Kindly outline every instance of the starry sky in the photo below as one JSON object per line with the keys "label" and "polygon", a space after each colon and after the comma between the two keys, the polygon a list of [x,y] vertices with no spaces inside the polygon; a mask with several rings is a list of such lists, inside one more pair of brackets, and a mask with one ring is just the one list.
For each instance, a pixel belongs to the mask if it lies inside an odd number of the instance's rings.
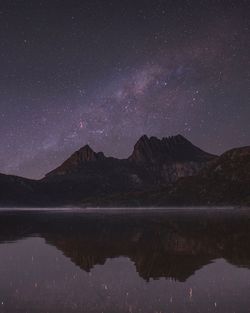
{"label": "starry sky", "polygon": [[126,157],[131,154],[133,146],[139,137],[144,134],[161,137],[182,134],[195,144],[209,152],[219,154],[230,148],[250,144],[250,0],[195,0],[152,0],[148,1],[86,0],[1,0],[0,8],[0,172],[34,178],[41,178],[44,174],[57,166],[76,150],[88,143],[95,151],[103,151],[107,156]]}

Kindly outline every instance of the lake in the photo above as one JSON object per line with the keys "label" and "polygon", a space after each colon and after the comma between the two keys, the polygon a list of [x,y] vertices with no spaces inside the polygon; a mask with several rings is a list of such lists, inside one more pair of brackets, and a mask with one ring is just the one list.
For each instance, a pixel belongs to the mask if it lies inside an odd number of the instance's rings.
{"label": "lake", "polygon": [[36,209],[22,210],[0,210],[0,312],[30,312],[53,313],[57,312],[116,313],[122,312],[163,313],[201,312],[250,313],[250,209],[219,208],[177,209],[134,209],[127,210],[117,209],[85,209],[43,210]]}

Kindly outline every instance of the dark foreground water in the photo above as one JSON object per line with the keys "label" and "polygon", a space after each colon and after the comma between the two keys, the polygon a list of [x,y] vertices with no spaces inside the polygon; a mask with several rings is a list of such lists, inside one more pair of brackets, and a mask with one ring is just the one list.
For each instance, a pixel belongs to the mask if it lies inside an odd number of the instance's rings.
{"label": "dark foreground water", "polygon": [[65,211],[61,212],[51,211],[0,211],[0,312],[37,312],[41,313],[52,312],[83,312],[92,313],[146,312],[170,313],[199,312],[250,313],[250,211],[233,209],[212,209],[206,210],[177,209],[173,210],[123,210]]}

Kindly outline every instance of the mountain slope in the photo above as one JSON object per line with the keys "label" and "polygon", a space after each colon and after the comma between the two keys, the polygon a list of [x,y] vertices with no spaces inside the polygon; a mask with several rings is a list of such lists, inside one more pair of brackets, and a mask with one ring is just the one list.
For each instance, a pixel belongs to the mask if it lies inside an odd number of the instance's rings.
{"label": "mountain slope", "polygon": [[127,159],[118,159],[106,156],[101,152],[96,153],[87,145],[82,148],[73,154],[60,166],[46,175],[42,181],[47,193],[60,202],[65,203],[73,203],[89,197],[104,197],[111,194],[135,192],[152,189],[156,189],[163,185],[167,185],[172,182],[175,182],[178,178],[196,174],[207,162],[212,160],[215,156],[207,153],[194,146],[190,142],[180,135],[172,137],[160,139],[153,137],[149,138],[144,135],[139,139],[134,148],[132,155]]}
{"label": "mountain slope", "polygon": [[80,167],[88,162],[100,161],[105,159],[105,157],[103,153],[102,152],[96,153],[88,146],[90,145],[85,145],[84,147],[74,153],[60,166],[46,175],[46,177],[48,177],[54,175],[66,175],[78,170]]}
{"label": "mountain slope", "polygon": [[36,189],[36,182],[32,180],[20,177],[2,174],[0,174],[0,205],[3,206],[7,206],[24,205],[28,203],[32,204],[33,200],[33,196],[34,192]]}
{"label": "mountain slope", "polygon": [[132,155],[127,159],[116,159],[111,157],[107,157],[101,152],[96,153],[87,145],[82,148],[73,154],[60,166],[46,175],[44,180],[56,178],[67,179],[71,176],[82,178],[90,171],[92,175],[96,168],[100,172],[100,167],[104,170],[111,165],[113,173],[118,168],[126,169],[128,174],[133,176],[137,181],[144,180],[145,182],[146,177],[141,177],[142,173],[148,177],[148,180],[161,183],[168,183],[175,180],[180,177],[185,176],[192,175],[198,171],[205,163],[215,158],[215,156],[205,152],[195,146],[181,135],[159,139],[155,137],[148,138],[145,134],[136,142]]}
{"label": "mountain slope", "polygon": [[147,206],[153,207],[182,206],[225,205],[250,205],[250,146],[234,149],[226,152],[219,157],[209,162],[199,171],[197,175],[181,178],[172,184],[158,188],[157,190],[152,190],[137,192],[109,195],[99,199],[88,199],[82,202],[84,206],[101,206],[105,207],[116,206],[126,207]]}
{"label": "mountain slope", "polygon": [[161,140],[155,137],[148,138],[144,134],[135,145],[132,155],[127,159],[131,162],[135,164],[139,167],[143,167],[144,171],[148,172],[148,175],[157,178],[155,182],[157,185],[168,184],[174,182],[181,177],[191,176],[197,174],[200,169],[208,162],[214,159],[216,156],[203,151],[194,145],[184,137],[180,135],[162,138]]}
{"label": "mountain slope", "polygon": [[148,137],[144,135],[138,140],[130,157],[126,159],[118,159],[111,157],[107,157],[101,152],[96,153],[88,145],[75,152],[60,166],[46,175],[41,181],[35,181],[13,176],[0,175],[0,205],[22,206],[26,205],[47,206],[78,205],[82,204],[92,206],[159,206],[182,205],[229,204],[241,204],[250,203],[249,189],[250,177],[250,146],[229,151],[218,157],[205,152],[195,146],[181,135],[159,139],[155,137]]}
{"label": "mountain slope", "polygon": [[250,146],[248,147],[237,148],[226,152],[212,162],[206,167],[196,176],[182,179],[176,183],[176,184],[169,194],[169,200],[176,203],[201,204],[199,203],[216,204],[250,204]]}

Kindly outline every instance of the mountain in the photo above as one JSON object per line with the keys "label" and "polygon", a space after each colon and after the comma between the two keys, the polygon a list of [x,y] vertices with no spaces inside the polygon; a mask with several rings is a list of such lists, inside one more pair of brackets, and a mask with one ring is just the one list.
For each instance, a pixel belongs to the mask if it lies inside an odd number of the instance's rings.
{"label": "mountain", "polygon": [[[103,169],[111,164],[116,167],[122,167],[128,171],[129,176],[138,181],[145,181],[145,177],[142,177],[142,172],[147,174],[147,179],[152,180],[152,174],[154,182],[167,183],[175,181],[180,177],[192,175],[196,173],[204,164],[215,158],[215,156],[205,152],[195,146],[181,135],[163,138],[161,140],[155,137],[148,137],[144,134],[137,142],[131,155],[128,159],[116,159],[111,157],[107,157],[101,152],[96,153],[87,145],[82,148],[73,154],[60,166],[46,175],[45,180],[61,176],[60,179],[66,179],[71,175],[83,176],[91,169],[98,170],[101,163]],[[115,172],[115,168],[111,170]]]}
{"label": "mountain", "polygon": [[143,135],[135,145],[131,156],[126,159],[118,159],[111,157],[107,157],[101,152],[95,152],[87,145],[74,153],[61,165],[46,175],[42,181],[46,194],[50,194],[50,197],[56,199],[57,203],[72,203],[80,202],[84,199],[105,197],[112,194],[135,192],[154,189],[164,186],[176,181],[178,178],[196,174],[205,164],[216,157],[201,150],[195,146],[181,135],[160,139]]}
{"label": "mountain", "polygon": [[74,153],[57,168],[50,172],[41,180],[36,181],[14,176],[0,174],[0,206],[57,206],[70,205],[93,206],[138,206],[207,205],[250,204],[250,193],[248,188],[250,181],[250,147],[237,148],[229,151],[218,157],[203,151],[180,135],[160,139],[144,135],[135,144],[132,154],[126,159],[119,159],[105,156],[102,152],[95,152],[87,145]]}
{"label": "mountain", "polygon": [[57,168],[50,172],[42,179],[41,184],[43,191],[51,201],[59,205],[77,203],[82,203],[83,199],[101,198],[110,195],[124,193],[137,192],[159,188],[161,186],[165,186],[176,181],[178,178],[196,174],[205,164],[216,157],[199,149],[186,139],[180,135],[161,139],[154,137],[149,138],[144,134],[135,145],[131,156],[126,159],[118,159],[106,156],[101,152],[95,152],[87,145],[74,153],[64,162]]}
{"label": "mountain", "polygon": [[249,188],[250,184],[250,146],[233,149],[222,154],[219,158],[215,159],[197,175],[193,177],[187,177],[178,181],[169,193],[167,202],[188,204],[192,205],[203,204],[218,204],[223,205],[244,204],[250,204],[250,192]]}
{"label": "mountain", "polygon": [[147,171],[150,177],[155,177],[156,179],[155,183],[159,185],[172,183],[181,177],[191,176],[196,174],[205,164],[215,158],[216,156],[203,151],[194,145],[181,135],[162,138],[161,140],[155,137],[148,137],[144,134],[135,145],[132,155],[127,159],[131,162]]}
{"label": "mountain", "polygon": [[156,137],[150,137],[150,138],[145,135],[143,135],[138,141],[135,145],[132,155],[128,159],[133,162],[140,163],[163,164],[161,163],[184,162],[184,163],[191,162],[199,162],[203,163],[209,161],[215,156],[207,153],[195,146],[182,135],[178,135],[169,137],[165,137],[160,140]]}
{"label": "mountain", "polygon": [[156,190],[141,192],[130,194],[115,195],[101,199],[91,204],[94,206],[155,206],[165,207],[166,206],[200,206],[207,205],[212,206],[217,205],[221,206],[242,205],[250,206],[250,192],[249,188],[250,182],[250,146],[248,147],[236,148],[226,152],[219,157],[214,159],[206,164],[196,175],[181,178],[174,183]]}
{"label": "mountain", "polygon": [[3,206],[8,206],[25,205],[28,203],[32,203],[33,199],[33,196],[37,189],[36,188],[36,182],[32,180],[20,177],[9,175],[0,174],[0,204]]}
{"label": "mountain", "polygon": [[70,158],[69,158],[60,166],[46,175],[46,177],[48,177],[54,175],[66,175],[78,170],[80,167],[88,162],[99,161],[104,160],[105,158],[104,154],[102,152],[96,153],[91,149],[89,145],[85,145],[84,147],[72,154]]}

